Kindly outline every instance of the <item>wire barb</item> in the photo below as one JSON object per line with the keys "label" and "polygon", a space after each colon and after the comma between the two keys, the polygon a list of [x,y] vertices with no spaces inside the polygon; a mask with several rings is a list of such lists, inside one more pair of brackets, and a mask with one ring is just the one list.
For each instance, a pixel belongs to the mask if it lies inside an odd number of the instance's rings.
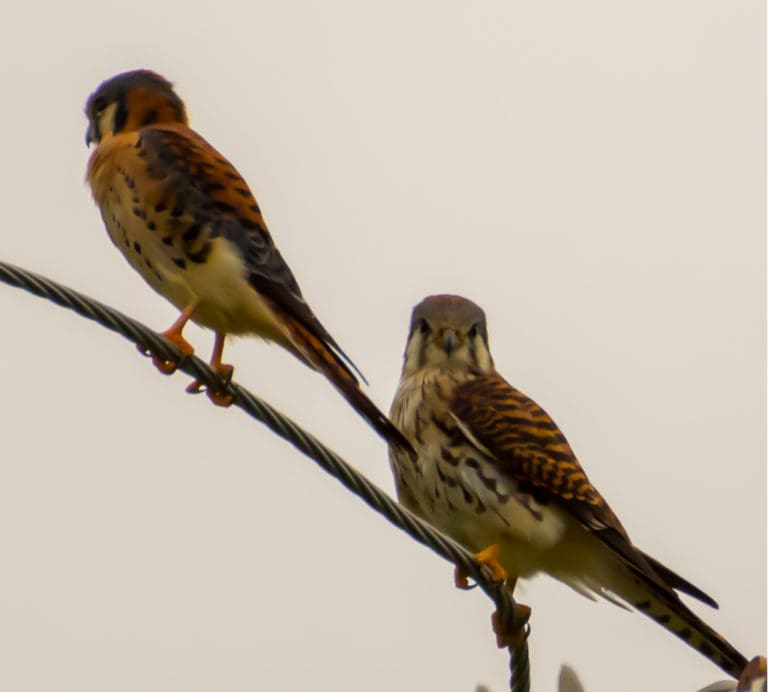
{"label": "wire barb", "polygon": [[[231,381],[224,388],[218,375],[197,357],[192,356],[181,361],[178,369],[195,378],[205,385],[232,396],[234,405],[264,424],[273,432],[290,443],[391,523],[446,560],[461,568],[495,602],[501,627],[508,632],[518,631],[529,626],[517,613],[511,591],[501,582],[494,582],[489,569],[478,564],[467,550],[401,506],[334,452],[287,417],[237,383]],[[144,350],[166,361],[179,359],[177,349],[159,334],[137,321],[104,304],[46,278],[0,260],[0,281],[51,301],[120,334]],[[530,676],[527,637],[520,637],[520,643],[510,650],[510,692],[530,692]]]}

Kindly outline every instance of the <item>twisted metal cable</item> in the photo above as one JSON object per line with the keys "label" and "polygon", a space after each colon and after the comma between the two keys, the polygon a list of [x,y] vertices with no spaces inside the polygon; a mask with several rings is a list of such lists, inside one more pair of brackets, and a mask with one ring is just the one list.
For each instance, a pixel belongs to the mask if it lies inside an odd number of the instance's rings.
{"label": "twisted metal cable", "polygon": [[[394,525],[446,560],[460,567],[495,603],[503,631],[514,632],[527,627],[525,619],[516,613],[515,604],[510,591],[503,583],[493,581],[490,569],[479,565],[467,550],[401,506],[354,468],[291,420],[235,382],[225,383],[199,358],[192,356],[180,362],[178,369],[194,377],[210,388],[232,396],[234,405],[264,424],[273,432],[293,445]],[[121,335],[164,361],[176,361],[179,356],[176,347],[148,327],[118,311],[80,293],[16,266],[0,261],[0,280],[69,309]],[[510,692],[529,692],[530,676],[527,641],[522,637],[520,643],[510,650]]]}

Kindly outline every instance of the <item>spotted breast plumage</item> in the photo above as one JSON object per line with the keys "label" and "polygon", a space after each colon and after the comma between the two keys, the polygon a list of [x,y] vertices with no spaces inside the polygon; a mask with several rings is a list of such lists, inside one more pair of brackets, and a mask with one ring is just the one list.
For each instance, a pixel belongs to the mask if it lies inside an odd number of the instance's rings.
{"label": "spotted breast plumage", "polygon": [[[225,335],[255,335],[280,344],[303,362],[324,374],[348,401],[385,439],[408,450],[408,442],[361,390],[354,372],[361,374],[309,308],[292,273],[273,242],[260,209],[249,188],[235,168],[205,140],[189,127],[185,106],[166,79],[146,69],[120,74],[102,83],[86,102],[86,113],[89,123],[85,142],[96,144],[87,167],[87,180],[112,241],[148,283],[182,312],[177,321],[163,334],[178,346],[183,358],[194,351],[181,332],[190,319],[216,332],[211,367],[227,382],[233,369],[222,362]],[[232,401],[221,392],[209,391],[209,395],[216,404],[227,405]],[[178,363],[154,361],[162,371],[173,371]],[[194,382],[189,391],[199,390],[200,384]]]}
{"label": "spotted breast plumage", "polygon": [[[714,600],[689,582],[634,546],[618,518],[585,474],[564,435],[541,407],[498,375],[490,352],[485,314],[476,304],[458,296],[430,296],[413,309],[401,380],[389,415],[412,443],[418,458],[412,459],[391,447],[390,457],[399,499],[404,505],[475,552],[477,560],[488,565],[498,579],[505,579],[512,589],[517,579],[547,572],[589,598],[601,596],[623,607],[629,606],[643,612],[736,678],[745,667],[747,659],[684,604],[676,592],[681,591],[715,608]],[[457,571],[457,586],[466,585],[466,577]]]}

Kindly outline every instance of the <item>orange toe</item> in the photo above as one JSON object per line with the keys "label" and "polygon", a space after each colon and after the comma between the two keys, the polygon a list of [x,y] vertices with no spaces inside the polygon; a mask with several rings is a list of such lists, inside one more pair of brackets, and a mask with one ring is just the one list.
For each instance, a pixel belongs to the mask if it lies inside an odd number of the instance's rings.
{"label": "orange toe", "polygon": [[470,585],[466,572],[460,567],[456,566],[454,570],[454,583],[456,588],[464,590],[469,590],[475,587],[474,585]]}
{"label": "orange toe", "polygon": [[206,392],[209,399],[214,405],[222,407],[228,407],[232,405],[234,398],[232,395],[225,393],[214,391],[210,391]]}
{"label": "orange toe", "polygon": [[[486,548],[473,556],[475,561],[481,566],[486,566],[491,570],[493,580],[501,582],[508,580],[507,572],[498,561],[498,555],[500,548],[499,544],[491,544]],[[468,590],[475,587],[469,584],[467,573],[460,566],[456,566],[454,570],[454,583],[456,588]]]}
{"label": "orange toe", "polygon": [[166,361],[161,359],[155,355],[152,355],[152,361],[155,367],[163,374],[170,375],[176,371],[181,361]]}
{"label": "orange toe", "polygon": [[478,564],[486,566],[491,570],[494,581],[506,581],[508,576],[506,571],[498,561],[498,555],[500,548],[499,544],[494,543],[478,553],[474,557]]}
{"label": "orange toe", "polygon": [[180,360],[190,357],[194,353],[194,349],[190,343],[184,339],[180,332],[173,331],[162,332],[162,336],[175,345],[179,349],[181,358]]}
{"label": "orange toe", "polygon": [[515,619],[523,619],[523,625],[511,632],[505,631],[501,624],[499,615],[497,611],[492,614],[492,627],[496,636],[498,648],[514,648],[527,638],[529,634],[528,621],[530,617],[531,611],[530,607],[522,604],[515,604]]}
{"label": "orange toe", "polygon": [[197,394],[202,393],[205,389],[204,384],[199,380],[196,379],[188,385],[185,389],[186,392],[192,394]]}
{"label": "orange toe", "polygon": [[227,407],[232,405],[234,397],[230,394],[223,391],[231,382],[234,370],[233,366],[226,364],[219,363],[210,365],[220,379],[220,388],[216,390],[212,390],[199,380],[195,380],[187,386],[186,391],[192,394],[197,394],[205,391],[211,402],[218,406]]}
{"label": "orange toe", "polygon": [[[172,329],[160,334],[177,347],[180,353],[179,358],[172,360],[164,360],[155,355],[152,355],[152,362],[159,371],[164,374],[172,374],[177,370],[181,362],[194,354],[194,349],[190,343],[185,340],[179,331]],[[142,346],[137,346],[140,352],[146,353]]]}
{"label": "orange toe", "polygon": [[220,363],[216,363],[213,367],[220,379],[222,386],[220,390],[208,390],[207,395],[211,402],[215,405],[223,407],[231,406],[233,402],[233,396],[223,391],[231,382],[234,370],[232,365]]}
{"label": "orange toe", "polygon": [[214,369],[221,380],[224,384],[228,386],[232,379],[234,371],[234,366],[227,364],[219,363]]}

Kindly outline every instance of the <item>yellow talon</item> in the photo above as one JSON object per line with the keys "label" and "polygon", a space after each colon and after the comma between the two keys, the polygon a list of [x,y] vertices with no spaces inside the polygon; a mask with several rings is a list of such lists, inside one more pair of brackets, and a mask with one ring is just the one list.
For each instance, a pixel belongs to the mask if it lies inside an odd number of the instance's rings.
{"label": "yellow talon", "polygon": [[152,355],[152,362],[159,371],[164,374],[171,374],[176,371],[181,362],[195,353],[191,344],[184,339],[182,335],[182,329],[188,318],[182,313],[183,322],[181,318],[170,328],[160,334],[179,348],[180,356],[179,360],[171,360],[167,361],[160,359],[157,355]]}
{"label": "yellow talon", "polygon": [[[481,566],[487,566],[492,572],[492,580],[501,582],[506,581],[508,577],[507,573],[498,561],[498,555],[500,548],[499,544],[494,543],[478,553],[474,555],[474,560]],[[468,581],[468,576],[464,570],[457,565],[454,571],[454,582],[456,587],[465,590],[471,588]]]}
{"label": "yellow talon", "polygon": [[498,649],[507,647],[514,648],[528,637],[529,631],[526,626],[530,617],[531,611],[530,607],[522,604],[515,604],[515,619],[522,619],[523,623],[519,628],[512,632],[506,632],[502,628],[498,612],[494,612],[492,616],[492,627],[496,636]]}
{"label": "yellow talon", "polygon": [[[228,407],[233,403],[233,396],[224,392],[210,389],[206,387],[206,393],[211,402],[217,406]],[[211,366],[221,378],[222,382],[225,386],[229,384],[232,378],[234,368],[230,365],[224,364],[220,363],[212,363]],[[196,394],[201,392],[205,386],[204,383],[197,379],[187,386],[186,391],[192,394]]]}
{"label": "yellow talon", "polygon": [[489,546],[475,555],[474,558],[481,566],[486,566],[490,568],[492,572],[493,581],[507,581],[507,573],[498,561],[498,555],[500,548],[499,544],[494,543]]}

